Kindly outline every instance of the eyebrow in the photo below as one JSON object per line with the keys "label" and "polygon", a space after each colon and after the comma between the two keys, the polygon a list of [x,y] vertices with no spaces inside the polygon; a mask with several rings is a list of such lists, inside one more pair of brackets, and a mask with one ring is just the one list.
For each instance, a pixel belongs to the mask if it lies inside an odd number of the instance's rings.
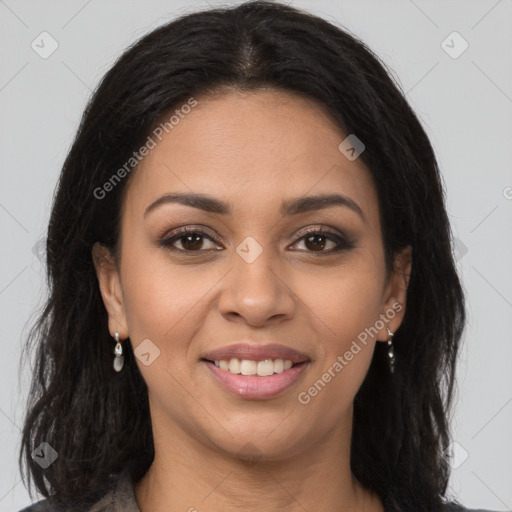
{"label": "eyebrow", "polygon": [[[347,207],[359,215],[363,221],[366,221],[364,213],[358,204],[350,198],[346,196],[338,194],[322,194],[324,195],[307,196],[284,201],[281,206],[280,213],[284,216],[296,215],[307,212],[328,208],[334,206],[338,206]],[[152,203],[145,209],[144,216],[163,204],[176,203],[196,208],[208,212],[224,215],[231,214],[232,210],[230,204],[204,194],[188,193],[169,193],[161,197]]]}

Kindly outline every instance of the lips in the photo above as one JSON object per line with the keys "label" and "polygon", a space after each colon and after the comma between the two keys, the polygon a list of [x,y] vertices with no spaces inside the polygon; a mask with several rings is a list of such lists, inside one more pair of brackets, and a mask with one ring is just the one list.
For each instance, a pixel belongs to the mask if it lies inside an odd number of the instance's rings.
{"label": "lips", "polygon": [[278,359],[289,360],[296,364],[309,361],[310,359],[307,355],[295,349],[279,344],[268,344],[264,345],[251,343],[242,343],[234,344],[209,351],[202,355],[202,360],[212,361],[229,360],[233,358],[241,360],[263,361],[267,359]]}
{"label": "lips", "polygon": [[292,367],[279,373],[275,373],[270,376],[246,376],[232,373],[222,369],[209,362],[202,361],[201,363],[206,372],[213,377],[213,381],[220,385],[226,392],[240,399],[247,400],[265,400],[275,398],[292,389],[301,380],[311,363],[307,362],[296,364]]}

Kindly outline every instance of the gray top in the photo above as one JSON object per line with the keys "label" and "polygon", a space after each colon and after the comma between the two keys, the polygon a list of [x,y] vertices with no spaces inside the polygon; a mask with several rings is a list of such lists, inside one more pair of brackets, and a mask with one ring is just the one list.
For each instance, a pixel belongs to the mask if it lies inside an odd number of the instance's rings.
{"label": "gray top", "polygon": [[[48,499],[44,499],[21,510],[18,512],[141,512],[136,501],[134,491],[134,483],[128,471],[124,470],[116,480],[112,488],[101,498],[92,504],[87,506],[79,511],[67,509],[64,506],[52,505]],[[460,506],[454,503],[447,503],[441,512],[492,512],[494,511],[479,509],[468,509]]]}
{"label": "gray top", "polygon": [[[104,496],[94,503],[76,512],[141,512],[136,501],[134,491],[134,483],[128,471],[124,470],[119,476],[110,490]],[[48,499],[44,499],[32,505],[21,510],[20,512],[75,512],[75,510],[70,510],[58,505],[52,505]]]}

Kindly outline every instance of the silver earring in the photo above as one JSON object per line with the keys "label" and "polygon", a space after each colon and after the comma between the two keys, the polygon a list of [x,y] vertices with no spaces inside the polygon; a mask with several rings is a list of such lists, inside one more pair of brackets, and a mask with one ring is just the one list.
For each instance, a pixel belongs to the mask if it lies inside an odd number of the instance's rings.
{"label": "silver earring", "polygon": [[390,370],[392,374],[394,373],[395,361],[395,357],[393,349],[392,339],[394,335],[395,334],[391,332],[389,328],[387,328],[388,336],[389,334],[390,338],[387,343],[388,343],[388,354],[390,362]]}
{"label": "silver earring", "polygon": [[113,367],[116,372],[120,372],[122,370],[124,363],[124,358],[122,354],[123,353],[122,346],[119,339],[119,333],[115,331],[115,335],[116,345],[114,349],[114,352],[116,356],[114,359],[113,363]]}

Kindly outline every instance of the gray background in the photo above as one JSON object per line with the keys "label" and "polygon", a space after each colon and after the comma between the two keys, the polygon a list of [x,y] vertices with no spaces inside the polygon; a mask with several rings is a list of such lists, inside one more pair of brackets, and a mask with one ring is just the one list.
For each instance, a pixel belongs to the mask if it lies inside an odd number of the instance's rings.
{"label": "gray background", "polygon": [[[512,510],[512,370],[512,272],[512,154],[512,0],[444,1],[397,0],[393,1],[311,1],[291,2],[344,27],[360,37],[390,66],[430,137],[446,182],[449,213],[456,237],[458,265],[468,297],[469,319],[457,374],[458,399],[452,423],[457,453],[449,491],[468,507]],[[1,161],[0,216],[1,256],[0,275],[1,347],[0,444],[4,463],[0,466],[0,511],[16,511],[30,503],[17,466],[21,422],[30,370],[18,375],[21,342],[25,336],[35,308],[41,305],[46,292],[42,264],[38,255],[38,241],[44,236],[54,187],[89,94],[122,50],[143,34],[179,14],[208,6],[206,1],[28,1],[0,0],[0,149]],[[449,56],[441,43],[455,30],[470,44],[467,50],[455,59]],[[30,45],[45,30],[59,43],[56,51],[44,60]],[[452,54],[462,48],[460,39],[447,38]],[[223,5],[212,0],[209,5]]]}

